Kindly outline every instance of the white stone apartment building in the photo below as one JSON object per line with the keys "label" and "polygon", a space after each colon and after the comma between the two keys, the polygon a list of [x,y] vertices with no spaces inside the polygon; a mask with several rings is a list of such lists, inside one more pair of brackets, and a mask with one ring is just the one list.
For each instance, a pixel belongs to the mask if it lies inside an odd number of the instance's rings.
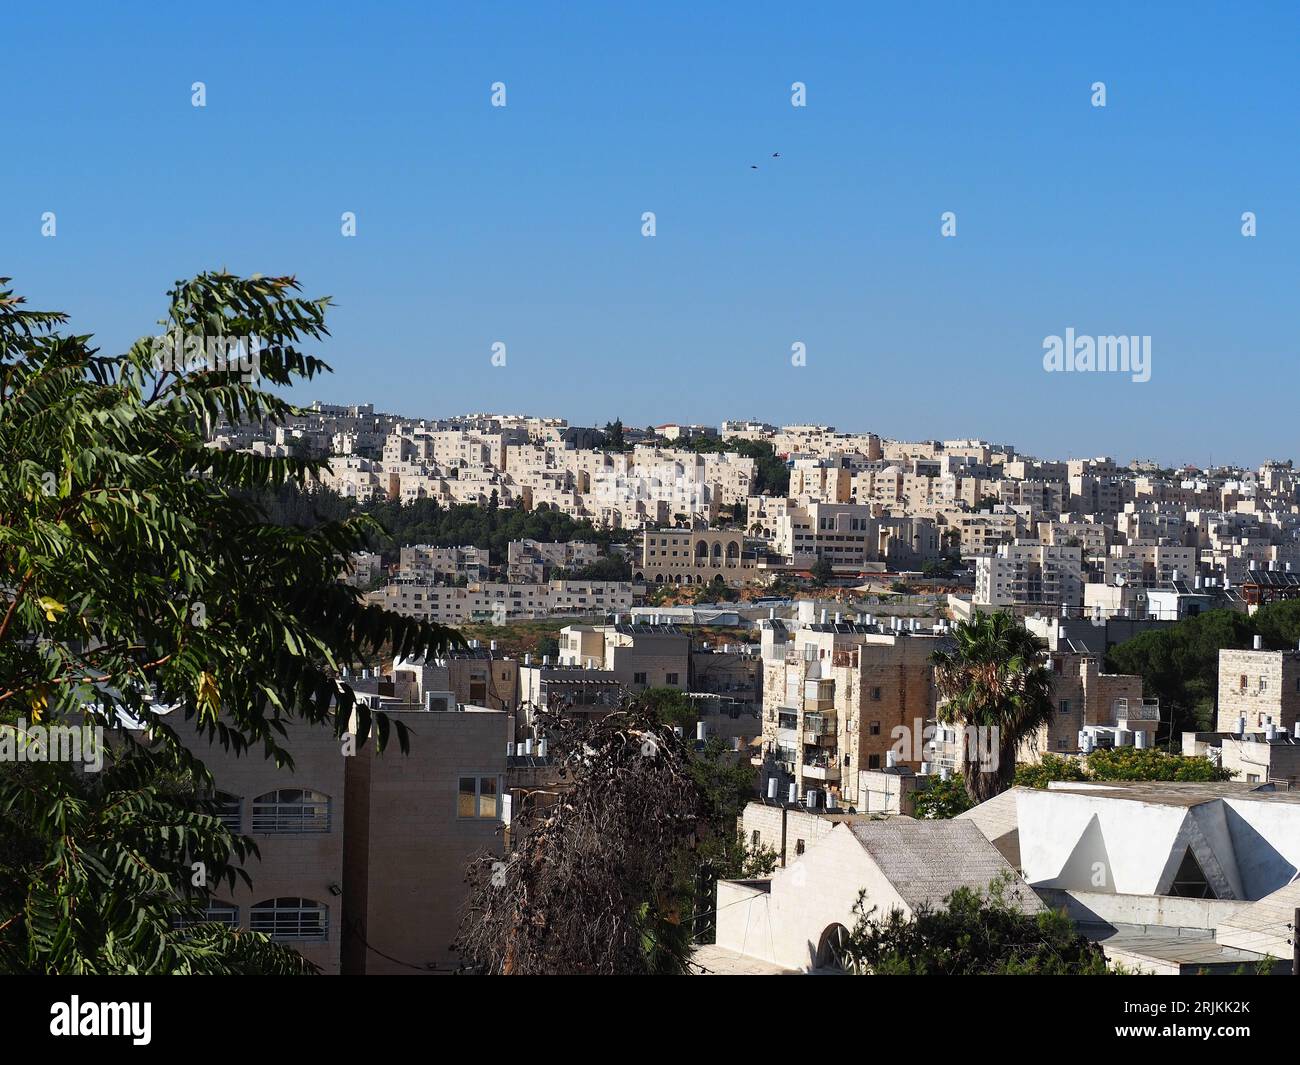
{"label": "white stone apartment building", "polygon": [[480,580],[488,575],[490,557],[488,550],[470,545],[455,547],[444,547],[423,544],[401,546],[399,560],[399,576],[415,580],[430,582],[463,578],[467,580]]}
{"label": "white stone apartment building", "polygon": [[406,616],[452,625],[474,622],[502,624],[510,620],[539,618],[554,615],[590,616],[629,610],[640,597],[642,586],[627,582],[573,580],[555,580],[542,584],[512,584],[504,582],[476,582],[467,587],[441,586],[418,580],[395,580],[367,595],[367,600]]}
{"label": "white stone apartment building", "polygon": [[995,608],[1032,606],[1054,606],[1081,607],[1083,600],[1082,554],[1079,547],[1046,545],[1036,540],[1018,540],[1000,546],[995,555],[977,558],[974,601],[977,606]]}

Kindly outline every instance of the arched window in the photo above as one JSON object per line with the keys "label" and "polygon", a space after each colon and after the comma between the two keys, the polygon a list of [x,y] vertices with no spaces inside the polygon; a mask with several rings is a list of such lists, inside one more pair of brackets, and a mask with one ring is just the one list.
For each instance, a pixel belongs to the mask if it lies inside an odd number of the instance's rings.
{"label": "arched window", "polygon": [[221,791],[216,791],[211,799],[212,805],[211,812],[220,819],[224,826],[230,831],[236,833],[242,832],[243,806],[243,798]]}
{"label": "arched window", "polygon": [[326,941],[328,932],[328,908],[323,904],[311,899],[295,897],[281,897],[263,901],[253,906],[250,912],[250,931],[266,933],[277,941]]}
{"label": "arched window", "polygon": [[207,904],[205,913],[202,918],[192,918],[188,916],[179,916],[172,919],[172,927],[178,929],[193,927],[201,923],[212,922],[222,924],[229,928],[235,929],[239,928],[239,908],[233,904],[216,900],[211,898]]}
{"label": "arched window", "polygon": [[322,793],[301,789],[279,789],[254,798],[252,809],[252,831],[266,833],[309,833],[328,832],[330,828],[330,797]]}

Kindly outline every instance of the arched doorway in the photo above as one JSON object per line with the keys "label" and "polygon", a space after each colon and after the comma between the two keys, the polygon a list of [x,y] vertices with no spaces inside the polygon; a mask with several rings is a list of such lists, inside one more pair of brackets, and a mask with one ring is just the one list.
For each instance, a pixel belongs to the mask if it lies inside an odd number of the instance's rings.
{"label": "arched doorway", "polygon": [[853,972],[854,963],[848,953],[849,933],[846,927],[837,923],[827,927],[822,934],[818,946],[815,962],[816,968],[844,972]]}

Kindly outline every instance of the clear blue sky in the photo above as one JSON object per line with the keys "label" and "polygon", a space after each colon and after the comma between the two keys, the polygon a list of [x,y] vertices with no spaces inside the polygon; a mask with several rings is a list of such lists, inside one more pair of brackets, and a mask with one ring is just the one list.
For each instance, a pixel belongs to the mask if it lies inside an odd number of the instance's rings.
{"label": "clear blue sky", "polygon": [[[309,294],[334,296],[333,337],[320,351],[337,373],[294,398],[366,402],[416,416],[494,410],[563,415],[576,424],[722,420],[817,421],[904,438],[982,436],[1051,456],[1105,454],[1199,463],[1295,456],[1300,165],[1297,4],[1104,4],[792,4],[762,4],[16,4],[7,9],[0,47],[0,90],[10,127],[0,165],[0,269],[35,306],[64,309],[110,351],[151,330],[171,280],[208,268],[298,275]],[[1072,326],[1079,334],[1150,334],[1153,378],[1043,373],[1042,339]],[[958,237],[939,237],[941,212],[957,212]],[[358,237],[340,236],[340,213],[357,212]],[[58,237],[40,236],[41,212],[57,212]],[[1259,237],[1240,236],[1240,215],[1257,212]],[[807,83],[808,107],[790,107],[790,84]],[[492,82],[506,82],[508,107],[489,106]],[[657,213],[658,236],[640,236],[642,211]],[[190,84],[207,83],[207,108],[191,107]],[[1107,108],[1090,106],[1091,83],[1106,82]],[[492,342],[507,343],[507,367],[490,366]],[[807,344],[808,366],[789,365],[793,342]]]}

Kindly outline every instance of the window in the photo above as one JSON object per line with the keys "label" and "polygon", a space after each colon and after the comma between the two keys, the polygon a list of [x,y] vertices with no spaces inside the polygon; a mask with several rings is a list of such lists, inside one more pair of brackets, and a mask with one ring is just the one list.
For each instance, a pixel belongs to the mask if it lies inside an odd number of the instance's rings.
{"label": "window", "polygon": [[213,806],[212,812],[230,832],[237,833],[242,832],[242,798],[223,792],[215,792],[212,801]]}
{"label": "window", "polygon": [[754,830],[751,834],[751,846],[755,848],[759,847],[761,843],[761,832],[758,830]]}
{"label": "window", "polygon": [[250,931],[265,933],[276,941],[308,941],[323,942],[327,940],[328,924],[328,908],[322,904],[310,899],[294,897],[283,897],[264,901],[253,906],[250,913]]}
{"label": "window", "polygon": [[208,903],[203,917],[199,919],[194,919],[184,916],[180,916],[172,918],[172,928],[179,929],[193,927],[201,923],[210,922],[218,923],[233,929],[239,929],[239,911],[237,906],[227,903],[211,900]]}
{"label": "window", "polygon": [[639,685],[647,685],[647,674],[644,672],[634,672],[633,683]]}
{"label": "window", "polygon": [[870,691],[870,697],[872,701],[880,701],[882,697],[882,688],[878,687],[872,687]]}
{"label": "window", "polygon": [[871,721],[869,727],[869,735],[879,735],[881,730],[881,721]]}
{"label": "window", "polygon": [[1069,700],[1061,700],[1059,703],[1058,710],[1061,715],[1067,715],[1070,711],[1070,704]]}
{"label": "window", "polygon": [[1213,899],[1217,897],[1189,846],[1175,875],[1169,894],[1176,897],[1205,898]]}
{"label": "window", "polygon": [[1248,676],[1243,674],[1244,675],[1240,675],[1239,684],[1239,689],[1245,691],[1248,687]]}
{"label": "window", "polygon": [[252,831],[266,833],[313,833],[330,831],[330,798],[325,794],[303,789],[279,789],[254,798],[252,810]]}
{"label": "window", "polygon": [[666,684],[670,686],[676,686],[679,682],[679,673],[666,673]]}
{"label": "window", "polygon": [[500,789],[498,776],[476,776],[460,776],[458,787],[457,816],[461,818],[499,819],[502,815],[499,797]]}
{"label": "window", "polygon": [[805,839],[796,839],[796,856],[803,855],[805,852]]}
{"label": "window", "polygon": [[880,769],[880,754],[870,754],[868,757],[868,769]]}

